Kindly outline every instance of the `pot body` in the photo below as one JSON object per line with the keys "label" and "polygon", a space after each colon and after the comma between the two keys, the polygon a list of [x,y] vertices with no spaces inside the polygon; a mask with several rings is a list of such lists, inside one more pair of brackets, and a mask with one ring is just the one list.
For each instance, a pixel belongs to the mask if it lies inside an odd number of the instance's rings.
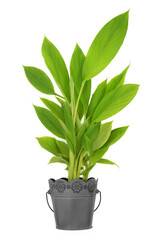
{"label": "pot body", "polygon": [[73,179],[68,184],[68,179],[62,178],[57,180],[49,179],[49,184],[50,188],[49,192],[51,196],[53,206],[56,225],[56,228],[66,230],[77,230],[88,229],[92,227],[93,214],[94,210],[95,200],[97,189],[97,182],[94,178],[90,178],[86,183],[81,179]]}

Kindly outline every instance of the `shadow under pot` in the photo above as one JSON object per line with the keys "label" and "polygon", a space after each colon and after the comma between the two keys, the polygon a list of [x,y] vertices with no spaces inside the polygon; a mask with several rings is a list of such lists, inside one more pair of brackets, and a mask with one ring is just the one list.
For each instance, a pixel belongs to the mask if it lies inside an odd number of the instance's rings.
{"label": "shadow under pot", "polygon": [[[56,225],[56,228],[66,230],[79,230],[88,229],[92,228],[93,213],[96,211],[100,204],[101,200],[101,192],[97,188],[97,180],[94,178],[89,178],[86,182],[81,179],[74,179],[69,182],[67,178],[62,178],[57,180],[49,179],[49,186],[50,188],[46,195],[47,202],[49,207],[54,213]],[[98,206],[94,210],[96,193],[100,193],[100,200]],[[50,194],[52,200],[53,210],[50,206],[48,200],[48,194]]]}

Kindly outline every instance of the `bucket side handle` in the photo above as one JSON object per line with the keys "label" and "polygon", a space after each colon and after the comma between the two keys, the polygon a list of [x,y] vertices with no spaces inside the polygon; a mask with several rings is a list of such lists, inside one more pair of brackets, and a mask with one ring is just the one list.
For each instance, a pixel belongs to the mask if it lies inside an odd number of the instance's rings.
{"label": "bucket side handle", "polygon": [[101,191],[97,189],[96,192],[97,193],[99,193],[100,195],[100,199],[98,205],[94,210],[94,212],[98,209],[101,203],[101,198],[102,200],[101,193]]}
{"label": "bucket side handle", "polygon": [[50,206],[48,199],[48,194],[50,194],[50,190],[49,189],[46,193],[46,199],[48,206],[53,213],[54,211]]}

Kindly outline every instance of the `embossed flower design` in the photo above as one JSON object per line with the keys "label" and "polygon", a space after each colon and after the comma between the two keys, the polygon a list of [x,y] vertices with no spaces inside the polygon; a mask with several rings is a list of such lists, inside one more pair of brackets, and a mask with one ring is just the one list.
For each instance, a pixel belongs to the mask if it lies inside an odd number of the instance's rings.
{"label": "embossed flower design", "polygon": [[66,187],[63,181],[57,181],[56,184],[56,186],[55,186],[58,191],[59,192],[63,193],[65,191]]}
{"label": "embossed flower design", "polygon": [[73,184],[72,182],[71,190],[72,188],[73,192],[78,193],[82,190],[82,184],[78,182],[74,182]]}
{"label": "embossed flower design", "polygon": [[93,192],[96,187],[96,183],[95,182],[91,182],[88,184],[88,188],[89,192]]}

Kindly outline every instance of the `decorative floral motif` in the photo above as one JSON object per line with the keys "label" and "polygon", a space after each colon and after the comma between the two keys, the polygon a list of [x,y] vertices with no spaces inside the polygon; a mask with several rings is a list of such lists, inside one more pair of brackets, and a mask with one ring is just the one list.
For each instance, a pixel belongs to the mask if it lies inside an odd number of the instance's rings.
{"label": "decorative floral motif", "polygon": [[63,193],[65,191],[66,187],[66,186],[63,181],[60,180],[56,182],[56,186],[55,187],[58,191],[59,192]]}
{"label": "decorative floral motif", "polygon": [[56,179],[58,180],[51,179],[49,180],[50,192],[53,192],[53,194],[59,194],[55,192],[57,192],[61,193],[66,192],[63,194],[73,194],[70,192],[76,193],[80,193],[80,191],[83,196],[83,194],[87,194],[87,192],[94,193],[95,190],[97,185],[97,181],[93,178],[88,179],[86,182],[81,179],[74,179],[69,182],[68,181],[68,180],[63,178],[61,179]]}
{"label": "decorative floral motif", "polygon": [[73,184],[72,182],[71,190],[72,188],[73,192],[78,193],[82,190],[82,184],[78,182],[74,182]]}
{"label": "decorative floral motif", "polygon": [[93,192],[96,187],[96,183],[92,181],[93,182],[89,182],[88,187],[89,192]]}

